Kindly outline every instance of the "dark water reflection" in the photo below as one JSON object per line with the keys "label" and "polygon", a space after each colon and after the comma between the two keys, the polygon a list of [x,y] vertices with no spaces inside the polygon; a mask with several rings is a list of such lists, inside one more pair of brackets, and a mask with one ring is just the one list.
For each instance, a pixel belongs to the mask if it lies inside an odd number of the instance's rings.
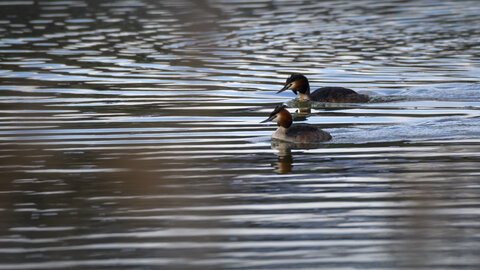
{"label": "dark water reflection", "polygon": [[[251,269],[388,268],[477,269],[480,264],[480,170],[480,87],[478,81],[480,70],[480,5],[475,1],[140,1],[4,1],[0,2],[0,220],[0,269],[160,269]],[[313,86],[342,85],[370,95],[374,101],[367,104],[306,104],[295,101],[292,93],[275,94],[291,71],[307,74]],[[276,104],[286,102],[296,121],[316,124],[333,134],[333,141],[317,145],[292,145],[269,140],[275,126],[259,124]]]}

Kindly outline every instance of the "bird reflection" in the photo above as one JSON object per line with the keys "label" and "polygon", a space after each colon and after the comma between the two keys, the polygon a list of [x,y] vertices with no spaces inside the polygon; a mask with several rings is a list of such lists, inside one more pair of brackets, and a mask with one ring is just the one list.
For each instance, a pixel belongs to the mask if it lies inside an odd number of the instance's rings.
{"label": "bird reflection", "polygon": [[293,160],[291,152],[291,151],[293,143],[285,142],[277,140],[272,140],[271,143],[271,148],[275,150],[277,150],[276,154],[278,158],[277,162],[272,163],[272,165],[277,173],[284,174],[290,173],[292,171],[293,165],[292,166]]}
{"label": "bird reflection", "polygon": [[278,157],[277,161],[272,163],[272,166],[277,173],[282,174],[287,174],[291,172],[294,166],[293,163],[292,149],[313,149],[318,148],[322,146],[322,144],[314,143],[295,143],[278,140],[273,139],[271,142],[271,148],[278,151],[275,153]]}
{"label": "bird reflection", "polygon": [[287,103],[289,108],[297,108],[297,109],[293,115],[292,115],[295,121],[305,120],[307,118],[311,115],[312,103],[307,101],[294,100]]}

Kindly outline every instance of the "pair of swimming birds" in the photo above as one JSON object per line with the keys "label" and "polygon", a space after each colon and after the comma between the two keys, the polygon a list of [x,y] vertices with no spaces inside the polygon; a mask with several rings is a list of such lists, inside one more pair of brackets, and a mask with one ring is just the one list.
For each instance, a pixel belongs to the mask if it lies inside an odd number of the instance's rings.
{"label": "pair of swimming birds", "polygon": [[[318,89],[311,93],[308,80],[303,74],[293,74],[287,79],[283,88],[276,93],[279,93],[289,89],[298,95],[299,100],[307,100],[321,102],[350,103],[364,103],[370,101],[367,95],[360,94],[350,89],[342,87],[323,87]],[[273,111],[268,118],[262,122],[277,120],[278,129],[272,134],[271,138],[298,143],[311,143],[331,140],[332,136],[327,132],[322,130],[316,126],[305,124],[292,125],[292,117],[284,105],[278,105]]]}

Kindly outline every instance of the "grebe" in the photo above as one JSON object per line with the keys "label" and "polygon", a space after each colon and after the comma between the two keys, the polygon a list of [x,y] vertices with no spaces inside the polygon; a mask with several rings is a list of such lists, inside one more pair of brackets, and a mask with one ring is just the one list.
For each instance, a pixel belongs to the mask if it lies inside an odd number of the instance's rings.
{"label": "grebe", "polygon": [[308,80],[304,75],[296,73],[291,75],[287,80],[283,88],[276,93],[282,92],[288,89],[291,89],[293,93],[298,94],[300,100],[307,100],[323,102],[348,103],[364,103],[369,101],[369,97],[366,95],[360,94],[350,89],[342,87],[323,87],[316,90],[312,93],[310,93],[310,88]]}
{"label": "grebe", "polygon": [[273,111],[270,115],[269,118],[261,122],[262,123],[276,119],[278,127],[278,129],[272,134],[272,138],[291,142],[300,143],[308,143],[326,141],[330,140],[332,137],[328,132],[324,131],[319,128],[312,125],[304,124],[292,125],[292,117],[290,113],[285,108],[287,107],[284,105],[277,105]]}

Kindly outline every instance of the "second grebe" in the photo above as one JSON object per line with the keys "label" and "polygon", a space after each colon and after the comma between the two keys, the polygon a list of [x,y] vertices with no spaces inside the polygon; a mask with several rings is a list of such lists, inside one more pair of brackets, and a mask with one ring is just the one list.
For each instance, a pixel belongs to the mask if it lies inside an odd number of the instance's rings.
{"label": "second grebe", "polygon": [[348,103],[364,103],[369,101],[369,97],[366,95],[360,94],[350,89],[342,87],[323,87],[316,90],[312,93],[310,93],[310,88],[308,80],[304,75],[300,74],[292,74],[287,80],[283,88],[276,93],[282,92],[290,88],[296,95],[298,90],[299,100],[307,100],[323,102]]}
{"label": "second grebe", "polygon": [[278,105],[273,111],[270,115],[269,118],[261,122],[262,123],[276,119],[278,127],[278,129],[272,134],[272,138],[291,142],[300,143],[308,143],[326,141],[330,140],[332,137],[328,132],[324,131],[319,128],[312,125],[304,124],[292,125],[292,117],[290,113],[285,108],[287,107],[284,105]]}

